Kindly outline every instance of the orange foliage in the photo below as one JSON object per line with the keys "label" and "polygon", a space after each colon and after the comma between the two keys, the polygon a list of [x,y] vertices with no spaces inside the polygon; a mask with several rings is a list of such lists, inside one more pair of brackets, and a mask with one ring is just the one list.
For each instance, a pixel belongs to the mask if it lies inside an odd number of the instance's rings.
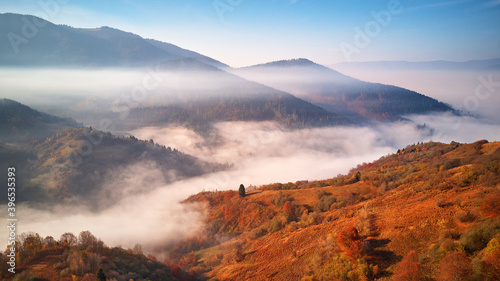
{"label": "orange foliage", "polygon": [[293,218],[294,216],[294,209],[291,203],[289,202],[291,201],[287,201],[287,203],[286,201],[283,207],[283,212]]}
{"label": "orange foliage", "polygon": [[463,252],[456,252],[449,254],[440,262],[439,267],[439,273],[438,280],[447,281],[452,280],[461,281],[465,281],[469,280],[472,274],[472,267],[471,262],[468,256]]}
{"label": "orange foliage", "polygon": [[485,215],[492,217],[498,216],[500,213],[500,203],[499,205],[500,199],[500,191],[498,191],[489,194],[485,197],[481,205],[481,208]]}
{"label": "orange foliage", "polygon": [[418,257],[416,251],[411,251],[398,265],[393,277],[392,281],[417,281],[421,280],[422,276],[422,265],[418,261]]}
{"label": "orange foliage", "polygon": [[361,239],[357,230],[357,229],[352,226],[346,227],[340,232],[336,241],[340,248],[349,256],[356,259],[361,257],[362,251]]}

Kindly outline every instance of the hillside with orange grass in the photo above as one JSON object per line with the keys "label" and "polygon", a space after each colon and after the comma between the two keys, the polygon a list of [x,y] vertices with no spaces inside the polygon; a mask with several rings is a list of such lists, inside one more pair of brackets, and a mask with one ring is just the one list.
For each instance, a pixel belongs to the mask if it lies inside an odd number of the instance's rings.
{"label": "hillside with orange grass", "polygon": [[170,248],[167,263],[176,265],[202,280],[449,280],[499,280],[500,272],[500,142],[479,141],[471,144],[446,144],[431,142],[409,146],[372,163],[359,165],[347,174],[323,181],[270,184],[248,192],[242,198],[236,191],[204,192],[190,197],[185,203],[193,203],[206,213],[206,228],[189,239]]}

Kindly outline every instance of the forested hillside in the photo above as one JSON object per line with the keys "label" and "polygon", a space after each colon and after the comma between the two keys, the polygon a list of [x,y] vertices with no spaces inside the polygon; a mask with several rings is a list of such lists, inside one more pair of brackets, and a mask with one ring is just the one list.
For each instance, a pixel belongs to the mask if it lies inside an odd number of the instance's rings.
{"label": "forested hillside", "polygon": [[270,184],[248,192],[242,198],[236,191],[204,192],[190,197],[186,202],[198,202],[207,210],[206,228],[195,236],[171,249],[169,260],[184,269],[215,280],[375,280],[452,280],[456,275],[461,280],[497,280],[500,275],[500,189],[500,143],[479,142],[469,144],[444,144],[432,142],[405,147],[393,155],[388,155],[372,163],[359,165],[347,175],[321,181]]}
{"label": "forested hillside", "polygon": [[178,268],[170,268],[161,263],[146,257],[143,253],[140,243],[131,249],[124,249],[120,247],[108,247],[103,242],[88,231],[83,231],[77,236],[69,232],[62,234],[59,239],[50,236],[42,237],[37,233],[31,232],[21,234],[16,245],[16,260],[17,264],[14,275],[6,270],[9,268],[5,254],[0,254],[1,266],[0,277],[4,280],[26,281],[37,280],[64,281],[70,280],[89,281],[114,280],[185,280],[189,275],[183,272]]}
{"label": "forested hillside", "polygon": [[423,114],[431,112],[437,112],[454,111],[451,107],[432,98],[413,91],[396,86],[365,82],[345,75],[332,69],[317,64],[306,59],[296,59],[294,60],[278,61],[234,70],[235,73],[247,79],[268,85],[290,93],[333,112],[359,122],[369,120],[390,121],[399,120],[402,116],[412,114]]}

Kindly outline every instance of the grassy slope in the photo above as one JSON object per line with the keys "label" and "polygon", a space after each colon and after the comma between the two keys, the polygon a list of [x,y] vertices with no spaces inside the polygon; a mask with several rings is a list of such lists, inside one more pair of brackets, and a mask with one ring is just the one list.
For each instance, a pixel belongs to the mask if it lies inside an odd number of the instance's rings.
{"label": "grassy slope", "polygon": [[[277,184],[262,187],[241,198],[234,192],[202,193],[192,197],[186,201],[203,202],[207,208],[208,226],[205,231],[186,243],[175,248],[171,257],[187,270],[194,270],[209,278],[220,280],[250,279],[255,280],[299,280],[303,278],[311,280],[329,280],[336,278],[362,280],[378,278],[389,279],[397,267],[398,262],[412,250],[416,251],[422,266],[422,276],[431,280],[439,274],[439,263],[447,254],[457,251],[465,251],[474,264],[480,264],[485,257],[484,248],[495,235],[500,239],[500,221],[484,208],[488,200],[499,198],[498,193],[500,157],[500,143],[477,142],[467,145],[430,143],[408,147],[401,153],[385,157],[373,163],[361,165],[346,176],[318,182],[281,185],[289,190],[268,190],[281,187]],[[360,233],[364,251],[356,258],[351,257],[336,241],[339,231],[348,226],[354,226]],[[287,218],[281,204],[277,201],[281,191],[281,197],[294,203],[294,218]],[[336,198],[325,212],[318,209],[320,198]],[[475,278],[483,279],[488,277],[475,267]],[[479,238],[470,238],[476,231],[481,233]],[[475,240],[486,240],[473,248]],[[354,178],[358,170],[360,174],[359,181]],[[182,257],[175,255],[182,252],[187,253]]]}

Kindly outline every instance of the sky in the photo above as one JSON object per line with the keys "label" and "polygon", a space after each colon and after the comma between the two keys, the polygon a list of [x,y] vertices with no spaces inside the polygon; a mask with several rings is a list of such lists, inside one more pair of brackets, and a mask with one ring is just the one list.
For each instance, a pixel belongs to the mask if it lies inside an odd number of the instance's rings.
{"label": "sky", "polygon": [[134,1],[130,0],[22,0],[14,1],[0,0],[0,12],[10,12],[36,15],[57,24],[89,28],[108,26],[135,33],[145,38],[151,38],[171,43],[209,56],[234,67],[238,67],[291,58],[307,58],[323,65],[328,65],[348,61],[367,61],[390,60],[422,61],[439,60],[461,61],[496,58],[500,58],[500,0],[330,0],[326,1],[288,0],[180,0],[173,1],[155,0]]}

